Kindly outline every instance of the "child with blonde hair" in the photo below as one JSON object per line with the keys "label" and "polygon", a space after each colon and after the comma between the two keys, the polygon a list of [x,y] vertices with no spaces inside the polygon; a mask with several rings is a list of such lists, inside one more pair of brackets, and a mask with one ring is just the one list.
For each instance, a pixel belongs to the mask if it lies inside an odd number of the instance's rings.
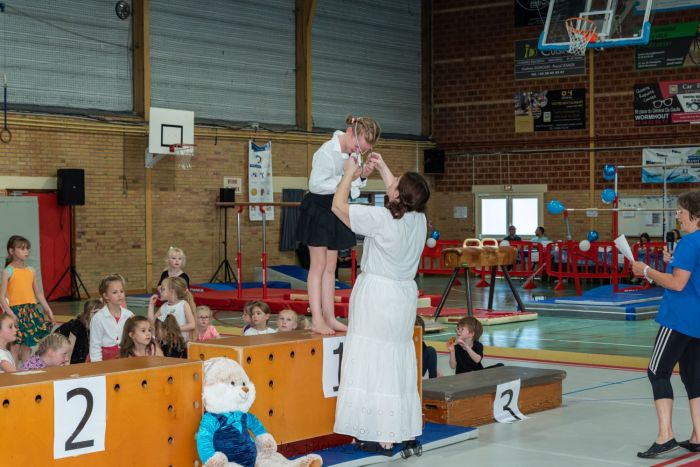
{"label": "child with blonde hair", "polygon": [[16,365],[15,360],[9,348],[16,340],[17,334],[17,329],[15,325],[15,321],[11,315],[6,313],[1,315],[0,316],[0,373],[5,372],[12,372],[16,371]]}
{"label": "child with blonde hair", "polygon": [[[37,272],[27,264],[32,244],[24,237],[17,235],[12,235],[7,242],[7,256],[2,274],[0,289],[0,306],[5,313],[7,313],[15,319],[17,330],[17,344],[20,344],[20,354],[29,354],[29,348],[35,346],[40,340],[51,332],[53,319],[53,313],[42,291],[38,286],[36,278]],[[43,314],[37,303],[43,308]]]}
{"label": "child with blonde hair", "polygon": [[251,327],[246,330],[243,334],[245,336],[257,335],[275,333],[276,331],[268,326],[271,313],[270,307],[265,302],[259,301],[251,301],[246,304],[246,307],[250,307],[251,313]]}
{"label": "child with blonde hair", "polygon": [[277,327],[277,332],[287,332],[299,329],[308,329],[308,321],[306,317],[300,316],[293,310],[289,309],[285,309],[278,312]]}
{"label": "child with blonde hair", "polygon": [[[157,319],[164,320],[170,314],[174,315],[183,337],[186,341],[190,339],[190,334],[195,328],[195,321],[193,311],[196,307],[195,303],[184,279],[177,277],[166,277],[161,284],[160,296],[154,293],[149,302],[148,313],[148,319],[152,324]],[[160,298],[166,302],[161,305],[159,310],[155,312],[155,304]]]}
{"label": "child with blonde hair", "polygon": [[132,316],[125,323],[121,340],[120,347],[119,357],[123,358],[145,356],[164,356],[160,348],[156,343],[154,338],[151,324],[147,318],[142,316]]}
{"label": "child with blonde hair", "polygon": [[21,366],[22,370],[26,370],[41,369],[49,367],[62,366],[67,366],[70,362],[70,354],[71,346],[69,340],[61,334],[57,333],[52,333],[41,340],[34,355]]}
{"label": "child with blonde hair", "polygon": [[126,321],[133,316],[132,312],[121,305],[124,300],[124,279],[120,274],[112,273],[101,280],[99,287],[99,292],[105,305],[93,315],[90,323],[89,348],[89,357],[92,362],[118,358],[120,350],[120,345]]}
{"label": "child with blonde hair", "polygon": [[182,269],[186,263],[186,255],[182,249],[170,246],[165,257],[166,268],[161,275],[157,287],[159,291],[164,280],[169,277],[178,277],[184,280],[186,283],[187,288],[189,288],[190,282],[190,278]]}
{"label": "child with blonde hair", "polygon": [[201,305],[196,307],[196,329],[195,333],[197,342],[202,342],[211,339],[219,338],[219,334],[215,327],[211,324],[212,310],[207,306]]}
{"label": "child with blonde hair", "polygon": [[455,369],[455,374],[457,374],[484,369],[482,362],[484,351],[479,339],[483,331],[483,326],[475,317],[464,317],[457,322],[456,329],[456,336],[448,340],[447,347],[450,353],[449,362],[450,368]]}
{"label": "child with blonde hair", "polygon": [[90,325],[93,315],[99,311],[104,305],[101,299],[89,299],[84,303],[82,312],[75,318],[63,324],[54,331],[60,333],[68,339],[72,346],[70,364],[85,363],[89,352],[89,333]]}
{"label": "child with blonde hair", "polygon": [[155,335],[156,341],[159,345],[164,356],[175,358],[187,358],[187,347],[185,339],[183,338],[176,320],[173,315],[168,315],[164,321],[159,320],[155,320]]}

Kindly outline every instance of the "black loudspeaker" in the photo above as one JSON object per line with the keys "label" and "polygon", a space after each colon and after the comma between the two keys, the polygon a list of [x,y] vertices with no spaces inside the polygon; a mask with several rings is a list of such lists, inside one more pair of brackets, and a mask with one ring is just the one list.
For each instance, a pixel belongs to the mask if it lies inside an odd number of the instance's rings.
{"label": "black loudspeaker", "polygon": [[445,171],[444,161],[445,157],[445,151],[438,149],[425,149],[424,152],[424,173],[429,174],[443,174]]}
{"label": "black loudspeaker", "polygon": [[85,205],[84,169],[59,169],[57,172],[57,181],[58,205]]}
{"label": "black loudspeaker", "polygon": [[219,201],[222,202],[235,202],[235,188],[220,188],[220,197]]}

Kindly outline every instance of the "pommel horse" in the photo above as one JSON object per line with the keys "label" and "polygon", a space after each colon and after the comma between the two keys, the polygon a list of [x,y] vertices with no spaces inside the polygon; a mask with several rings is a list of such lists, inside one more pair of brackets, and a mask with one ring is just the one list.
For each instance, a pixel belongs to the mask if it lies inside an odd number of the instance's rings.
{"label": "pommel horse", "polygon": [[507,268],[515,263],[517,255],[517,250],[510,246],[499,246],[498,241],[494,239],[465,239],[462,248],[447,248],[442,251],[443,259],[445,266],[454,268],[453,272],[433,316],[434,321],[438,318],[444,306],[452,286],[461,268],[464,272],[466,299],[468,316],[473,316],[473,308],[468,269],[474,267],[491,267],[491,279],[489,291],[488,310],[492,310],[497,269],[500,268],[512,292],[521,312],[525,312],[525,307],[513,283]]}

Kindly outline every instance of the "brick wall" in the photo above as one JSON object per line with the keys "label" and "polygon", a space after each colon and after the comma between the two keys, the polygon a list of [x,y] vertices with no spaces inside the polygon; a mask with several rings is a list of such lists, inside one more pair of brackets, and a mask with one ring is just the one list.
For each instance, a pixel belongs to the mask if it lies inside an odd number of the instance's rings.
{"label": "brick wall", "polygon": [[[671,70],[635,71],[633,47],[613,48],[594,53],[588,52],[587,76],[515,81],[514,76],[514,41],[539,37],[541,26],[514,28],[513,1],[485,2],[478,0],[438,0],[433,3],[433,137],[438,147],[446,149],[446,174],[434,177],[435,190],[445,193],[434,200],[449,200],[452,193],[468,194],[473,184],[547,184],[550,192],[546,199],[561,199],[567,207],[589,207],[589,179],[593,176],[595,189],[594,200],[600,200],[599,191],[612,185],[601,178],[604,164],[641,164],[641,149],[625,150],[624,146],[649,146],[699,143],[700,125],[675,125],[635,128],[633,118],[633,85],[660,81],[698,79],[700,67],[688,67]],[[594,137],[589,139],[589,129],[515,134],[512,96],[515,92],[582,87],[594,95]],[[620,175],[620,194],[662,194],[662,185],[641,184],[641,170],[624,170]],[[654,13],[653,24],[658,25],[700,20],[700,8],[682,11]],[[460,232],[474,220],[454,220],[449,212],[433,216],[442,232]],[[595,173],[590,174],[588,146],[591,142],[598,148],[614,147],[619,149],[594,152]],[[577,219],[572,225],[575,236],[585,235],[590,221]],[[543,149],[531,154],[505,155],[498,152]],[[563,237],[563,230],[553,222],[548,228]],[[598,218],[599,231],[609,229],[603,218]],[[431,210],[435,211],[438,205],[431,202]],[[550,218],[545,214],[545,223],[550,224]],[[680,190],[690,187],[674,185]],[[594,61],[591,74],[591,54]]]}
{"label": "brick wall", "polygon": [[[187,255],[186,270],[195,283],[209,280],[223,257],[223,214],[215,205],[224,176],[241,177],[247,194],[247,143],[250,133],[220,130],[217,136],[196,129],[196,156],[189,171],[180,170],[171,158],[162,159],[151,172],[150,196],[147,190],[144,154],[147,144],[146,128],[132,125],[105,125],[104,129],[94,122],[82,126],[81,121],[67,117],[25,117],[16,120],[11,114],[9,124],[14,133],[11,144],[0,144],[0,174],[7,176],[32,176],[55,177],[58,168],[81,168],[85,170],[86,204],[75,208],[77,268],[88,289],[95,292],[101,278],[112,270],[125,275],[130,291],[149,289],[155,284],[146,284],[146,200],[149,195],[152,201],[153,245],[153,274],[156,281],[165,265],[164,258],[169,245],[181,247]],[[329,135],[273,135],[258,135],[258,141],[273,140],[273,177],[297,177],[302,184],[307,179],[309,157]],[[396,173],[416,169],[418,157],[426,143],[413,141],[384,140],[376,147]],[[260,265],[262,223],[249,221],[246,210],[242,215],[242,248],[245,280],[253,280],[255,267]],[[295,264],[295,252],[279,252],[282,213],[278,207],[273,221],[268,222],[267,238],[268,264]],[[229,210],[229,259],[235,269],[236,240],[235,233],[235,210]],[[275,201],[281,201],[281,193],[274,193]],[[247,200],[247,196],[238,194],[236,200]]]}

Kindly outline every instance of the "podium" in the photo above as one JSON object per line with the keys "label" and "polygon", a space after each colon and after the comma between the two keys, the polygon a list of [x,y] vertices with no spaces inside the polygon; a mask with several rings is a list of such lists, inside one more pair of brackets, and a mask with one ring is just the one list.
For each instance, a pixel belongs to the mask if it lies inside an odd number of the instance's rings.
{"label": "podium", "polygon": [[[200,342],[189,342],[188,347],[189,358],[202,360],[223,356],[239,362],[255,385],[257,397],[249,412],[255,414],[280,445],[289,444],[333,435],[336,397],[325,397],[323,387],[324,372],[337,382],[342,349],[336,337],[343,337],[345,333],[339,333],[334,336],[323,336],[306,330],[253,336],[237,336]],[[418,390],[421,394],[422,342],[421,327],[413,328],[418,368]],[[324,339],[329,352],[324,356]]]}
{"label": "podium", "polygon": [[161,357],[143,357],[73,365],[42,370],[13,373],[0,373],[0,430],[6,434],[1,444],[4,464],[29,466],[150,465],[193,466],[198,462],[195,439],[201,417],[201,362]]}

